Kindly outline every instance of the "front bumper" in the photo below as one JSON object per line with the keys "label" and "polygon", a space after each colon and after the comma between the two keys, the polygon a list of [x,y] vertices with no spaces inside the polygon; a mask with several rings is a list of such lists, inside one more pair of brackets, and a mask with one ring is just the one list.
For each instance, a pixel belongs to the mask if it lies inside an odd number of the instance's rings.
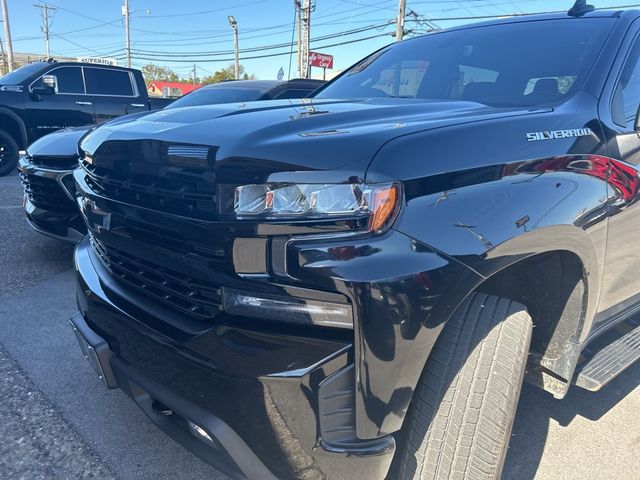
{"label": "front bumper", "polygon": [[27,157],[22,157],[18,165],[22,184],[25,192],[24,201],[25,212],[30,226],[42,234],[73,243],[78,243],[86,234],[86,228],[75,201],[75,186],[73,182],[73,169],[62,169],[48,168],[34,163]]}
{"label": "front bumper", "polygon": [[[86,324],[85,337],[103,339],[109,346],[109,353],[102,357],[104,376],[110,378],[142,408],[152,421],[177,441],[209,463],[235,478],[330,478],[334,479],[349,478],[381,479],[386,476],[395,450],[395,439],[390,435],[370,440],[331,444],[322,437],[321,432],[330,438],[333,430],[354,432],[354,349],[352,343],[338,337],[321,340],[290,330],[286,333],[272,325],[260,331],[245,328],[238,317],[203,328],[182,321],[171,311],[113,280],[95,255],[88,239],[78,245],[75,255],[78,285],[79,324]],[[190,433],[189,421],[206,431],[213,441],[206,442]]]}

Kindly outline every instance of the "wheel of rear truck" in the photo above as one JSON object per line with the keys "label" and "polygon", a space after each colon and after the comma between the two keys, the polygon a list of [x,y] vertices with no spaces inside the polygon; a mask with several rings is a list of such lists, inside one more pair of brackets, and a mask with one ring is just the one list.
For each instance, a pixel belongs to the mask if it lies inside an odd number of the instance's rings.
{"label": "wheel of rear truck", "polygon": [[398,480],[499,479],[506,456],[525,371],[532,330],[532,321],[524,306],[508,299],[477,293],[464,302],[446,325],[431,354],[416,390],[405,425],[395,466]]}
{"label": "wheel of rear truck", "polygon": [[19,148],[15,140],[6,132],[0,129],[0,176],[6,175],[16,168],[19,157]]}

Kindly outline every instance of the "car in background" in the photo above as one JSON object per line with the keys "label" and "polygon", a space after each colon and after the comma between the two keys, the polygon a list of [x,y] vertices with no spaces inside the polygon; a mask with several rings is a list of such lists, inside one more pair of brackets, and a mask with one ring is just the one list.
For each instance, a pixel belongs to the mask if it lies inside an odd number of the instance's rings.
{"label": "car in background", "polygon": [[307,97],[326,83],[325,81],[308,79],[295,79],[287,81],[267,80],[248,80],[230,81],[213,84],[202,87],[175,101],[168,108],[177,108],[213,104],[224,104],[228,103],[284,99],[294,99]]}
{"label": "car in background", "polygon": [[60,62],[49,60],[27,64],[0,78],[0,177],[13,171],[19,158],[19,151],[43,136],[60,129],[101,123],[120,116],[163,108],[174,100],[165,98],[149,99],[142,71],[129,68],[78,62]]}
{"label": "car in background", "polygon": [[[60,130],[45,136],[36,141],[27,148],[26,153],[20,160],[18,166],[24,191],[24,206],[28,222],[35,230],[46,235],[76,243],[82,239],[86,233],[86,227],[81,217],[75,197],[75,187],[72,174],[78,163],[78,143],[85,134],[99,126],[87,126]],[[289,81],[243,80],[218,83],[202,87],[176,100],[164,108],[169,109],[183,108],[201,105],[233,103],[307,97],[326,82],[307,79],[295,79]],[[142,112],[134,115],[143,116],[149,112]],[[128,120],[134,116],[127,116]]]}

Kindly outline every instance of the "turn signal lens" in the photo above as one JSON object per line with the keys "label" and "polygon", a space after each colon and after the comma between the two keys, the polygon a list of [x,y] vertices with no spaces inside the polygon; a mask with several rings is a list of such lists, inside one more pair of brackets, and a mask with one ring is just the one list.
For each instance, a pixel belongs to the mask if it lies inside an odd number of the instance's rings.
{"label": "turn signal lens", "polygon": [[372,196],[371,209],[372,213],[370,217],[369,226],[369,231],[380,231],[391,220],[397,209],[398,189],[396,185],[391,185],[390,187],[378,189],[372,192]]}

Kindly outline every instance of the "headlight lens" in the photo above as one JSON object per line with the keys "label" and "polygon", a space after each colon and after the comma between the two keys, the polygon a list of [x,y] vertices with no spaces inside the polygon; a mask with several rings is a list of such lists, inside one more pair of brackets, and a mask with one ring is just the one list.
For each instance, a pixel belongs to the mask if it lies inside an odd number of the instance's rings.
{"label": "headlight lens", "polygon": [[357,215],[369,215],[369,231],[377,231],[387,225],[396,213],[399,201],[399,186],[394,184],[369,185],[357,184],[264,184],[262,185],[249,185],[237,187],[235,191],[234,210],[238,218],[259,216],[278,219],[287,217],[300,218],[324,218],[334,216]]}

